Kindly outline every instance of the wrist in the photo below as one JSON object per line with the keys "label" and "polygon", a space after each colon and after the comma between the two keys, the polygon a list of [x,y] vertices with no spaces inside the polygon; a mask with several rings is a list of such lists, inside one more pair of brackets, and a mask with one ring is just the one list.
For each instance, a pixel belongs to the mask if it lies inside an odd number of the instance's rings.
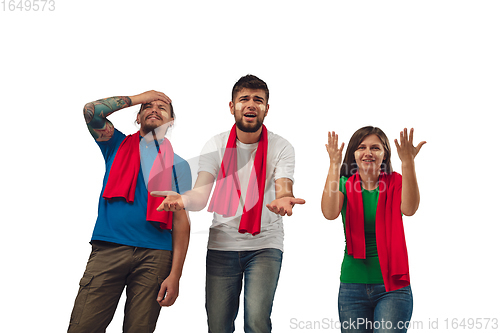
{"label": "wrist", "polygon": [[180,280],[180,279],[182,275],[182,271],[177,271],[179,270],[172,269],[168,276],[166,277],[172,279]]}
{"label": "wrist", "polygon": [[182,205],[185,210],[188,210],[189,204],[189,200],[188,196],[183,194],[183,195],[179,196],[181,197]]}
{"label": "wrist", "polygon": [[341,164],[337,162],[333,161],[331,161],[330,164],[330,171],[334,173],[335,174],[340,174]]}
{"label": "wrist", "polygon": [[131,101],[131,106],[141,104],[143,104],[143,101],[141,97],[142,94],[138,94],[138,95],[129,96],[129,97]]}
{"label": "wrist", "polygon": [[402,168],[408,167],[412,167],[412,169],[415,165],[415,163],[414,159],[409,159],[407,160],[402,160]]}

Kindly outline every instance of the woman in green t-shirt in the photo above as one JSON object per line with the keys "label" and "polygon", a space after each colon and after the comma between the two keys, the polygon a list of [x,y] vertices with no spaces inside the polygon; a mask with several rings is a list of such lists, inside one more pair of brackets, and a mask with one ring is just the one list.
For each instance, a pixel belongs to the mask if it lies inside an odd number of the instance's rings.
{"label": "woman in green t-shirt", "polygon": [[412,313],[413,303],[409,275],[408,260],[402,221],[402,215],[411,216],[417,211],[419,204],[419,193],[414,164],[414,159],[425,142],[421,142],[415,147],[413,143],[413,129],[408,133],[406,127],[400,134],[400,143],[396,138],[395,143],[402,165],[402,175],[393,172],[390,159],[391,151],[388,138],[380,128],[368,126],[357,130],[350,139],[343,162],[341,164],[344,142],[339,146],[338,135],[329,132],[326,146],[330,159],[330,166],[321,203],[323,215],[330,220],[334,220],[342,213],[346,245],[341,271],[339,297],[339,315],[342,332],[386,332],[406,332]]}

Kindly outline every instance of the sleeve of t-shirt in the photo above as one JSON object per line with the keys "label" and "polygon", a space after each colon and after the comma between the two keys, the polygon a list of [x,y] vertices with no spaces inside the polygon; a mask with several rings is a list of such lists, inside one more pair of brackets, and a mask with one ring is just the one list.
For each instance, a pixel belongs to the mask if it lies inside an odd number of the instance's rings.
{"label": "sleeve of t-shirt", "polygon": [[[177,191],[181,194],[185,193],[187,191],[191,190],[192,186],[192,179],[190,166],[188,162],[182,158],[175,154],[174,155],[174,159],[175,175],[173,175],[174,182],[172,190]],[[175,182],[177,183],[178,189],[176,187]]]}
{"label": "sleeve of t-shirt", "polygon": [[198,173],[205,171],[211,173],[216,179],[218,174],[221,162],[220,157],[219,147],[217,146],[216,137],[213,137],[206,143],[201,152],[199,159],[199,166]]}
{"label": "sleeve of t-shirt", "polygon": [[124,134],[115,128],[112,136],[109,140],[105,141],[96,141],[96,142],[100,149],[106,162],[108,162],[116,153],[122,141],[124,140],[125,136]]}
{"label": "sleeve of t-shirt", "polygon": [[344,176],[341,176],[339,180],[339,189],[342,194],[343,192],[344,197],[343,206],[345,208],[347,204],[346,186],[346,181],[347,183],[348,178]]}
{"label": "sleeve of t-shirt", "polygon": [[278,156],[277,162],[275,168],[275,173],[274,180],[282,178],[287,178],[294,182],[294,177],[293,179],[295,164],[295,154],[293,146],[285,140],[284,146],[280,152]]}

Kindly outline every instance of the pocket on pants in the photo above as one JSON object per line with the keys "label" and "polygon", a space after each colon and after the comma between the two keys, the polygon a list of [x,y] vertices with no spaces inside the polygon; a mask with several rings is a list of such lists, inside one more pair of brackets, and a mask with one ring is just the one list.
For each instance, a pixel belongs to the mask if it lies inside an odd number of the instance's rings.
{"label": "pocket on pants", "polygon": [[94,277],[92,274],[84,273],[84,275],[80,281],[79,285],[80,285],[78,294],[76,298],[74,307],[70,319],[70,323],[74,324],[78,324],[81,318],[87,299],[90,287],[89,286]]}

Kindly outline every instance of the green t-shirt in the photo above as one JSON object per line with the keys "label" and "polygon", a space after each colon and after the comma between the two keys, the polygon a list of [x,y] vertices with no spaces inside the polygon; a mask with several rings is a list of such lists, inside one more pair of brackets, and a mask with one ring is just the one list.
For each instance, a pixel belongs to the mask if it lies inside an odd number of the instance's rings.
{"label": "green t-shirt", "polygon": [[[377,251],[375,227],[376,214],[379,192],[378,188],[371,191],[362,189],[362,193],[364,213],[364,222],[366,250],[366,259],[354,259],[352,255],[347,255],[347,245],[344,254],[344,258],[342,263],[340,280],[344,283],[384,284]],[[344,236],[345,234],[345,219],[347,206],[346,183],[348,178],[344,176],[340,178],[339,190],[344,194],[344,200],[341,213],[344,227]]]}

